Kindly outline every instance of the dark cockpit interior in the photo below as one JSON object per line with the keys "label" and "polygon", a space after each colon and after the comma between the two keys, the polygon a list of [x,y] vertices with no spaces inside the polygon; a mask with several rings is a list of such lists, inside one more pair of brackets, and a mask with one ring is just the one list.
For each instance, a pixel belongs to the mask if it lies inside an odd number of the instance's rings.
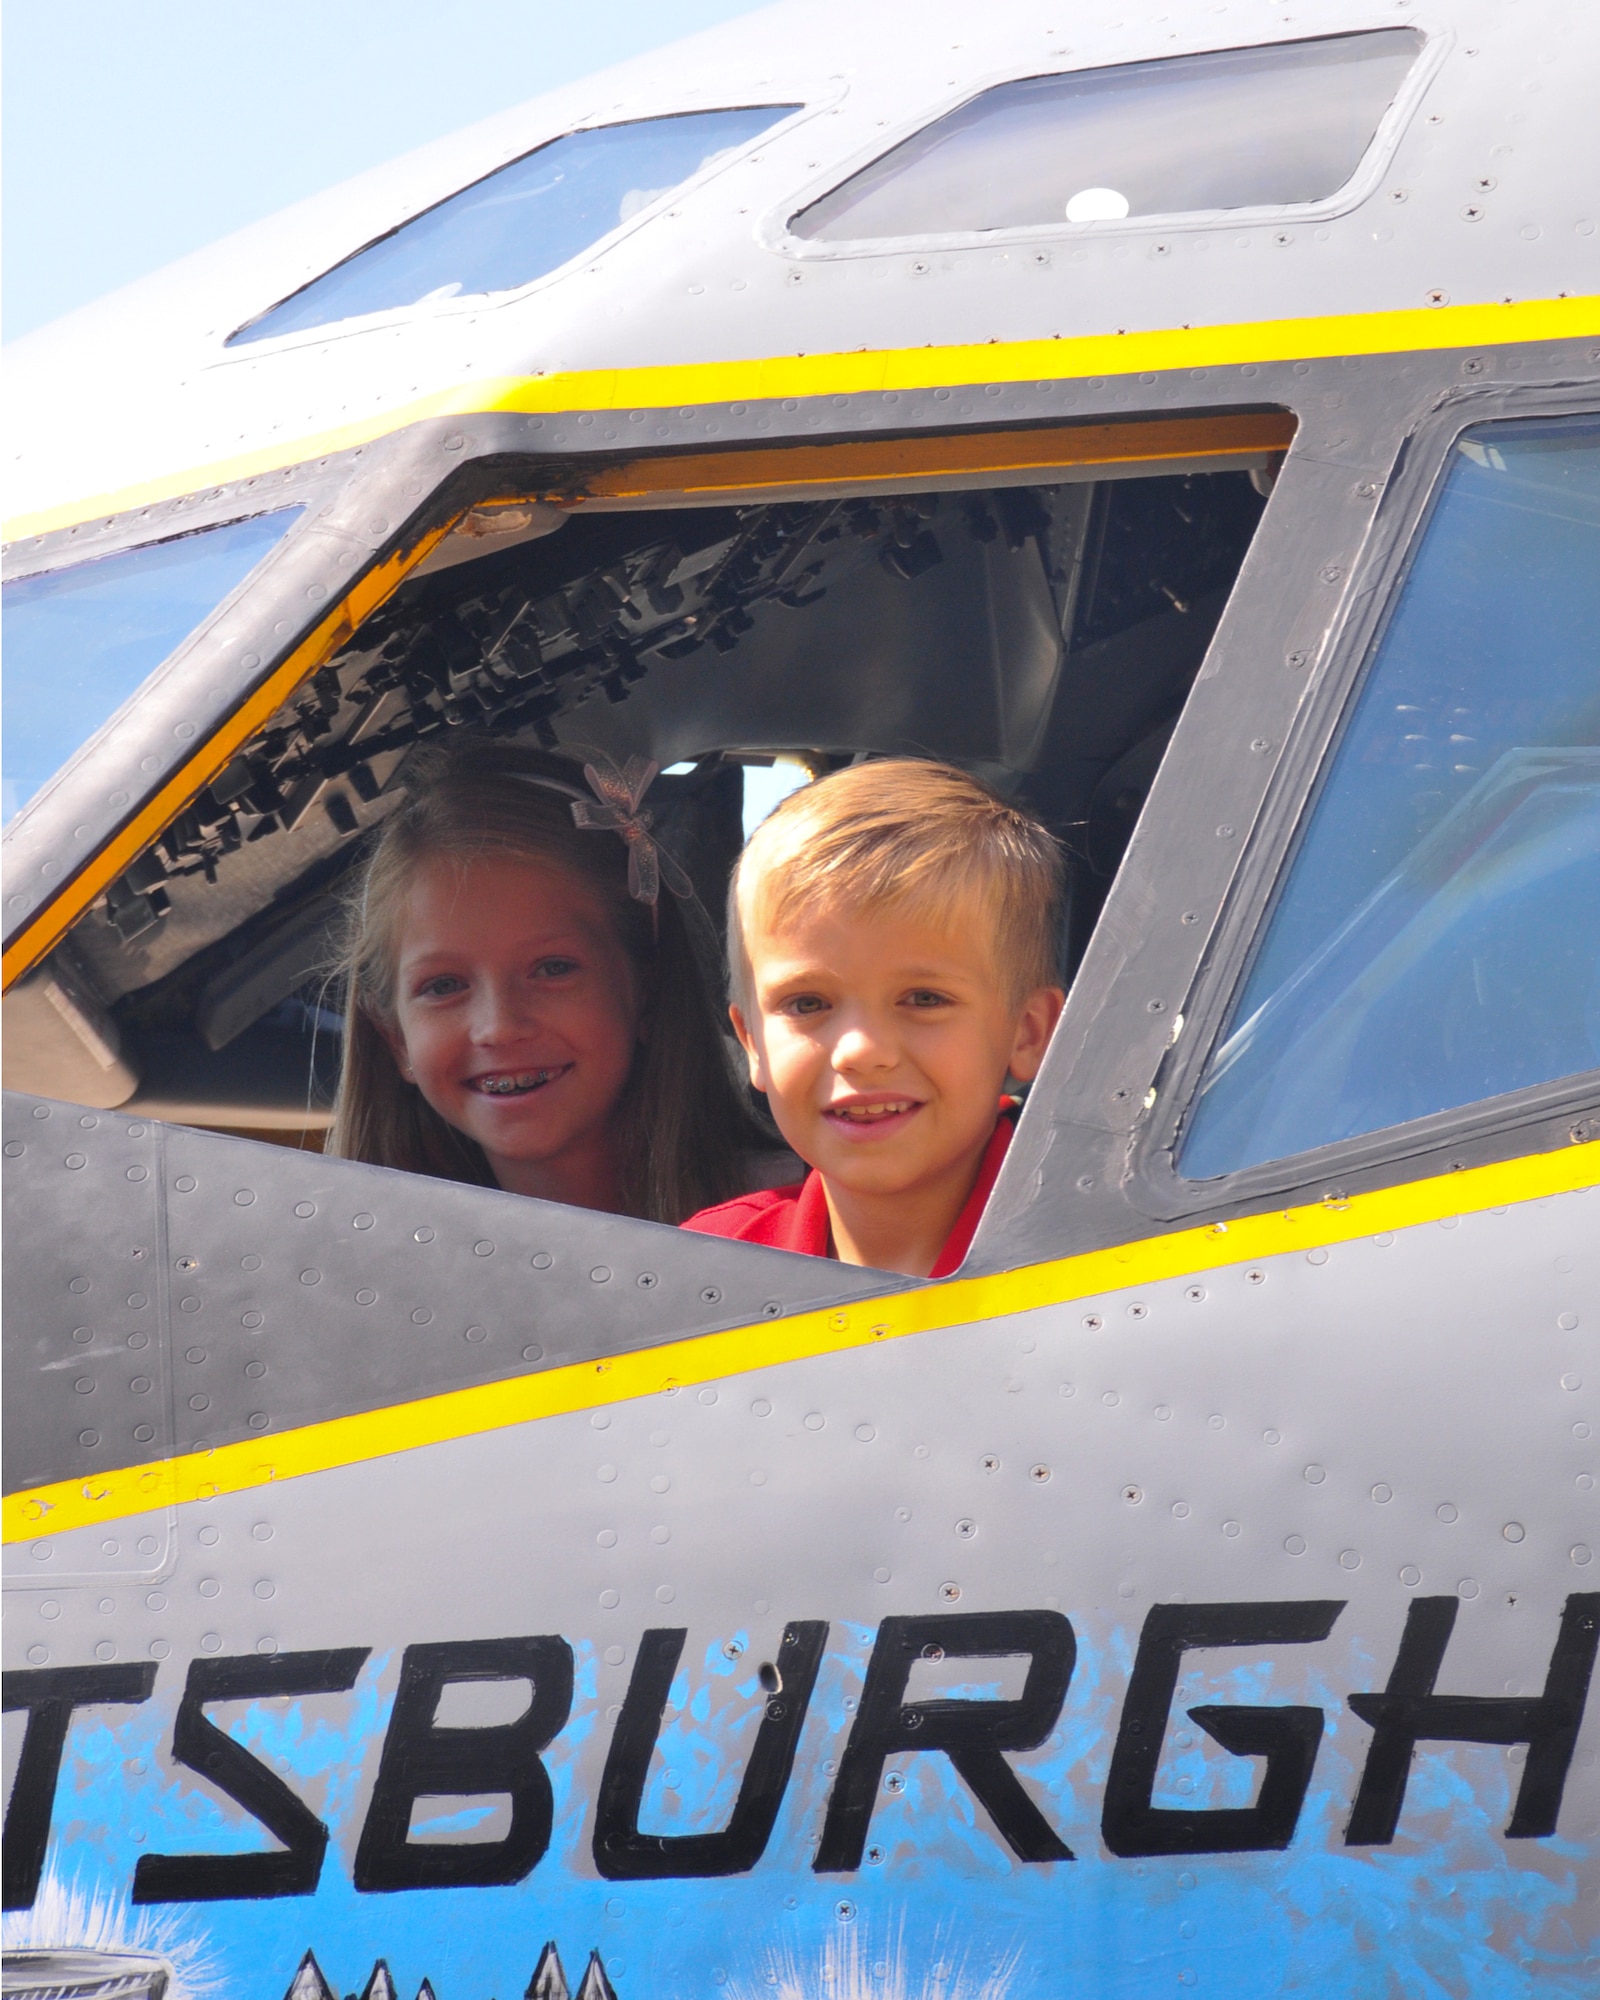
{"label": "dark cockpit interior", "polygon": [[663,767],[648,800],[661,839],[687,870],[714,921],[745,829],[747,778],[778,759],[816,775],[862,757],[909,754],[953,760],[1027,803],[1058,833],[1070,859],[1065,974],[1077,965],[1264,506],[1265,473],[1229,469],[934,492],[611,510],[509,502],[477,507],[86,916],[55,960],[59,977],[102,1019],[138,1084],[128,1104],[156,1116],[318,1144],[338,1066],[338,996],[325,983],[342,892],[415,744],[449,730],[487,731],[623,760],[639,753]]}

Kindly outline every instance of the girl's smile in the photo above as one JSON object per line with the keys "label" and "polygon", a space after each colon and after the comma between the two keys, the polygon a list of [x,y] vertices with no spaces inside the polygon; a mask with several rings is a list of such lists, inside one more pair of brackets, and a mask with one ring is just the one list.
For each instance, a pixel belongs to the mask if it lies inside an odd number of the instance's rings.
{"label": "girl's smile", "polygon": [[467,1078],[465,1087],[493,1096],[523,1095],[546,1086],[561,1076],[571,1073],[573,1065],[567,1064],[552,1068],[545,1068],[518,1075],[496,1072]]}

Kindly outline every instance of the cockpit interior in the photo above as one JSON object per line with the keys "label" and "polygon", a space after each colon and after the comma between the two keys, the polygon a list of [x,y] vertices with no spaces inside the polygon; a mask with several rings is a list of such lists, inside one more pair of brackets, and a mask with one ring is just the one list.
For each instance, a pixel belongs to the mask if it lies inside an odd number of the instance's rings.
{"label": "cockpit interior", "polygon": [[[445,731],[481,731],[661,766],[647,801],[660,836],[718,925],[729,872],[745,833],[787,788],[856,759],[905,754],[953,760],[1030,805],[1054,829],[1069,856],[1070,894],[1062,967],[1070,980],[1263,509],[1275,458],[1264,451],[1222,470],[1113,469],[1119,476],[970,485],[946,477],[922,491],[775,492],[727,505],[556,505],[545,499],[492,498],[461,513],[452,531],[87,914],[51,961],[52,977],[117,1057],[103,1090],[148,1115],[318,1146],[327,1123],[339,1060],[340,1000],[328,984],[343,893],[416,745]],[[81,1078],[57,1081],[58,1093],[92,1101]]]}

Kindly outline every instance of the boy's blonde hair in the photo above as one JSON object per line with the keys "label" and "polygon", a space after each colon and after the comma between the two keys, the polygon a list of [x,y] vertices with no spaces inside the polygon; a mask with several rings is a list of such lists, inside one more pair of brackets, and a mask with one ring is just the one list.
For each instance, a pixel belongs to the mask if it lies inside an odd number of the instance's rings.
{"label": "boy's blonde hair", "polygon": [[746,931],[755,924],[778,930],[794,915],[823,908],[895,911],[949,932],[979,909],[989,914],[996,971],[1012,1004],[1039,988],[1060,985],[1059,959],[1064,866],[1058,843],[1038,821],[968,774],[945,764],[897,758],[851,766],[792,793],[760,824],[746,844],[729,886],[728,941],[732,997],[747,1009],[752,998]]}

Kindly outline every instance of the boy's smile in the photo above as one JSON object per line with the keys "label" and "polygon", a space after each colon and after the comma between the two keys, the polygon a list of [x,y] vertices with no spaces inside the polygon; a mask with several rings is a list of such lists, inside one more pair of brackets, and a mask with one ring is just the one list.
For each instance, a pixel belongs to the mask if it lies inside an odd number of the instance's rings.
{"label": "boy's smile", "polygon": [[793,917],[774,931],[757,922],[745,927],[754,1007],[730,1010],[757,1088],[765,1091],[784,1139],[823,1176],[838,1254],[844,1259],[923,1276],[931,1268],[968,1194],[995,1123],[999,1097],[1008,1076],[1027,1081],[1036,1073],[1062,1002],[1056,989],[1041,989],[1016,1002],[1004,992],[991,925],[980,909],[953,911],[948,930],[895,911],[843,909]]}

